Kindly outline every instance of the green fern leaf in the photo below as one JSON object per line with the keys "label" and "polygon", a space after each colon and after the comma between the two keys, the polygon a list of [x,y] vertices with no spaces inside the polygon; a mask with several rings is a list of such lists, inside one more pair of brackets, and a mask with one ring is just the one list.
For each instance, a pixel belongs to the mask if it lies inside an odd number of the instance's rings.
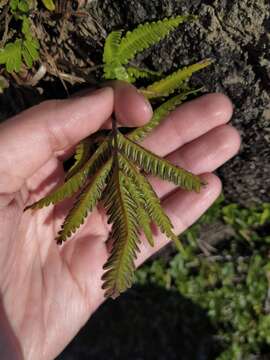
{"label": "green fern leaf", "polygon": [[75,158],[75,162],[74,163],[67,172],[65,176],[65,180],[67,180],[70,178],[80,170],[89,158],[95,147],[93,143],[91,141],[90,136],[82,141],[76,146],[74,158]]}
{"label": "green fern leaf", "polygon": [[132,31],[128,31],[125,36],[120,43],[118,50],[118,59],[121,64],[126,64],[132,59],[136,56],[136,54],[144,50],[157,43],[167,36],[170,32],[178,27],[182,23],[186,21],[192,20],[195,18],[192,16],[177,16],[177,17],[161,20],[157,22],[147,23],[139,25],[136,29]]}
{"label": "green fern leaf", "polygon": [[61,230],[58,235],[56,239],[57,243],[60,244],[73,234],[83,224],[86,217],[93,209],[101,198],[106,185],[107,178],[112,166],[112,159],[110,159],[92,176],[90,182],[79,196],[78,200],[67,216]]}
{"label": "green fern leaf", "polygon": [[135,267],[134,261],[136,258],[139,251],[139,246],[140,240],[138,234],[138,223],[136,215],[136,204],[130,195],[126,187],[126,179],[123,173],[115,167],[111,177],[111,181],[109,182],[105,196],[105,207],[109,216],[109,223],[112,223],[111,239],[113,240],[113,247],[108,260],[104,266],[105,272],[101,278],[104,282],[102,288],[106,290],[105,297],[110,297],[115,298],[132,285]]}
{"label": "green fern leaf", "polygon": [[55,204],[67,198],[71,197],[80,189],[84,186],[86,182],[88,177],[96,173],[100,166],[102,166],[107,159],[108,161],[109,146],[108,141],[104,141],[100,146],[93,155],[77,173],[70,178],[61,186],[47,196],[38,201],[33,204],[26,207],[25,210],[30,209],[38,209],[42,208],[51,204]]}
{"label": "green fern leaf", "polygon": [[140,141],[142,140],[155,128],[179,105],[192,93],[197,92],[197,90],[194,90],[194,91],[175,96],[164,103],[155,110],[151,119],[147,124],[134,130],[130,133],[128,134],[128,138],[132,141]]}
{"label": "green fern leaf", "polygon": [[151,220],[147,213],[145,209],[146,204],[145,203],[146,200],[143,197],[143,195],[133,182],[133,178],[129,177],[127,182],[126,183],[127,190],[129,191],[131,197],[135,200],[137,208],[137,214],[139,227],[143,230],[145,236],[149,243],[152,248],[154,245],[154,241],[151,226]]}
{"label": "green fern leaf", "polygon": [[106,77],[106,79],[115,79],[125,81],[131,83],[131,78],[128,73],[125,67],[117,63],[117,64],[118,65],[113,67],[113,71],[111,77]]}
{"label": "green fern leaf", "polygon": [[113,80],[115,79],[125,81],[131,83],[132,83],[132,79],[125,67],[120,64],[118,63],[120,62],[115,61],[115,62],[108,64],[104,65],[104,78],[107,80]]}
{"label": "green fern leaf", "polygon": [[151,225],[151,220],[147,213],[143,207],[138,207],[138,221],[139,225],[142,229],[148,242],[150,246],[154,247],[154,240]]}
{"label": "green fern leaf", "polygon": [[162,73],[144,69],[139,69],[135,67],[129,66],[128,68],[127,66],[127,71],[131,79],[131,82],[135,82],[137,79],[142,78],[147,78],[145,79],[154,78],[158,78],[162,76]]}
{"label": "green fern leaf", "polygon": [[119,159],[121,166],[123,170],[133,181],[136,184],[142,195],[141,195],[145,200],[145,209],[147,213],[150,218],[160,229],[167,237],[173,241],[181,252],[184,252],[183,248],[177,236],[173,231],[173,226],[170,220],[164,211],[160,203],[160,200],[156,194],[153,188],[147,179],[138,171],[136,167],[125,158],[125,156],[121,156]]}
{"label": "green fern leaf", "polygon": [[128,74],[126,70],[119,61],[118,56],[118,50],[121,39],[122,33],[121,29],[118,31],[114,31],[110,33],[106,39],[104,49],[103,55],[104,69],[104,79],[117,79],[126,81],[131,82],[131,79]]}
{"label": "green fern leaf", "polygon": [[172,182],[176,185],[190,191],[195,190],[193,191],[199,192],[201,187],[201,181],[199,177],[185,170],[170,163],[166,160],[161,158],[125,137],[120,133],[118,133],[118,145],[120,150],[125,154],[127,158],[134,162],[148,174],[159,177],[164,180]]}
{"label": "green fern leaf", "polygon": [[142,89],[141,92],[145,94],[145,96],[149,99],[160,97],[167,97],[173,93],[177,90],[181,89],[183,85],[195,72],[199,71],[208,66],[213,62],[211,59],[207,59],[200,62],[183,68],[171,74],[165,78],[158,81],[150,85],[146,89]]}
{"label": "green fern leaf", "polygon": [[112,31],[107,37],[105,42],[103,56],[103,60],[104,64],[110,64],[116,60],[119,46],[121,39],[122,35],[122,31],[120,30],[118,31]]}
{"label": "green fern leaf", "polygon": [[82,170],[69,179],[69,180],[50,194],[44,197],[38,201],[26,207],[25,210],[32,209],[40,209],[44,207],[48,206],[51,204],[55,204],[73,196],[79,189],[83,187],[87,179],[87,172],[82,169]]}

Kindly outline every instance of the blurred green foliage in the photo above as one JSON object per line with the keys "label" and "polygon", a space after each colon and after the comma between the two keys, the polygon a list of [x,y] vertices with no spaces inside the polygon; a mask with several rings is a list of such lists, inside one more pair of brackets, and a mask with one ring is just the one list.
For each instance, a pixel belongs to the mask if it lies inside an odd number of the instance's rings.
{"label": "blurred green foliage", "polygon": [[[137,273],[137,283],[142,285],[155,284],[163,288],[175,290],[207,311],[209,317],[217,330],[217,338],[222,341],[225,350],[219,355],[218,360],[235,360],[246,359],[252,354],[260,354],[262,348],[270,344],[270,267],[269,254],[270,232],[270,203],[250,208],[243,208],[236,204],[225,205],[224,199],[220,198],[198,222],[181,236],[186,244],[186,256],[177,253],[168,261],[162,259],[155,260],[141,268]],[[214,247],[205,247],[213,250],[206,253],[202,250],[199,233],[202,227],[217,221],[231,228],[231,235],[229,239],[220,242]]]}
{"label": "blurred green foliage", "polygon": [[46,8],[50,11],[54,11],[55,9],[55,4],[54,0],[42,0],[42,2]]}
{"label": "blurred green foliage", "polygon": [[9,11],[11,16],[20,24],[19,28],[16,32],[16,37],[11,41],[5,44],[5,45],[0,51],[0,64],[5,65],[6,70],[10,73],[14,72],[18,72],[21,70],[23,62],[28,68],[32,68],[34,62],[38,60],[39,56],[39,42],[33,35],[31,27],[31,21],[29,17],[30,11],[31,9],[28,1],[22,0],[11,0],[9,3]]}

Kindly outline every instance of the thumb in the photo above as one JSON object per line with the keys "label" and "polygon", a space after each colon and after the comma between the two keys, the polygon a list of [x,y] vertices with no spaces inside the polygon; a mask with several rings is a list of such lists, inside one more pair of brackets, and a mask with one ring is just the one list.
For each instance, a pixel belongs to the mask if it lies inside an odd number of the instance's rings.
{"label": "thumb", "polygon": [[139,93],[136,87],[126,82],[120,81],[115,81],[110,84],[114,88],[115,110],[115,114],[117,119],[122,125],[130,127],[138,127],[142,126],[149,121],[153,113],[152,108],[149,102],[143,95]]}
{"label": "thumb", "polygon": [[82,139],[95,132],[103,125],[112,114],[114,107],[114,93],[112,87],[107,87],[83,96],[79,97],[62,100],[52,100],[46,101],[25,111],[1,124],[0,125],[0,194],[6,194],[15,192],[19,190],[27,178],[31,176],[51,158],[55,156],[56,152],[64,150],[76,144]]}

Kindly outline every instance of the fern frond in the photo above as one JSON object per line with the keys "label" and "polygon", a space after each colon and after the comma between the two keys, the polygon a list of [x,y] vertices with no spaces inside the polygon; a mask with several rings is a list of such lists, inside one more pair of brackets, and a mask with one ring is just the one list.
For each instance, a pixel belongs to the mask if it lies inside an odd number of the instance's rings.
{"label": "fern frond", "polygon": [[112,223],[111,239],[113,240],[113,247],[108,260],[104,266],[105,272],[101,278],[104,282],[102,288],[106,290],[105,297],[110,297],[115,298],[132,285],[135,267],[134,261],[136,258],[139,251],[139,246],[140,240],[138,234],[138,223],[136,215],[136,204],[132,198],[131,198],[126,186],[126,180],[124,174],[115,167],[110,181],[107,188],[108,190],[105,195],[105,207],[109,216],[109,223]]}
{"label": "fern frond", "polygon": [[167,117],[172,111],[176,109],[176,107],[182,103],[190,93],[191,92],[179,95],[178,95],[170,99],[161,105],[156,109],[155,110],[151,119],[147,124],[134,130],[130,133],[128,134],[128,138],[132,141],[140,141],[142,140]]}
{"label": "fern frond", "polygon": [[73,234],[84,222],[86,217],[93,209],[101,198],[106,185],[107,179],[112,166],[112,157],[92,176],[90,182],[84,190],[80,195],[76,203],[67,216],[58,235],[56,239],[57,243],[60,244]]}
{"label": "fern frond", "polygon": [[66,182],[50,194],[44,197],[38,201],[30,205],[25,208],[25,211],[29,209],[40,209],[44,207],[48,206],[51,204],[55,204],[73,196],[79,189],[83,187],[86,181],[87,177],[87,172],[83,169],[80,171],[72,177]]}
{"label": "fern frond", "polygon": [[156,82],[150,85],[146,89],[142,89],[141,92],[146,94],[144,95],[149,99],[160,97],[166,97],[172,94],[177,90],[181,89],[181,88],[186,81],[190,79],[190,78],[194,73],[199,71],[210,65],[214,61],[210,59],[205,59],[205,60],[183,68]]}
{"label": "fern frond", "polygon": [[67,198],[71,197],[81,188],[85,185],[88,176],[95,174],[99,167],[108,159],[109,153],[109,145],[108,141],[104,141],[96,151],[93,156],[89,159],[81,169],[61,186],[47,196],[36,202],[26,207],[25,210],[30,209],[38,209],[42,208],[51,204],[55,204]]}
{"label": "fern frond", "polygon": [[138,170],[133,164],[128,161],[125,156],[121,156],[119,159],[121,166],[124,170],[126,174],[130,177],[137,186],[145,200],[144,204],[146,212],[152,221],[160,228],[161,232],[165,234],[168,238],[174,241],[177,247],[183,251],[182,246],[177,236],[173,231],[173,226],[170,220],[164,211],[160,203],[160,200],[156,194],[152,186],[149,182]]}
{"label": "fern frond", "polygon": [[157,72],[146,69],[139,69],[135,67],[129,66],[128,68],[127,66],[127,71],[131,79],[131,82],[135,82],[137,79],[142,78],[147,78],[145,79],[153,78],[157,78],[161,76],[162,75],[161,72]]}
{"label": "fern frond", "polygon": [[67,180],[70,178],[79,171],[88,159],[94,148],[94,145],[90,138],[91,137],[88,137],[80,142],[76,147],[74,156],[75,160],[74,164],[73,164],[67,172],[65,176],[65,180]]}
{"label": "fern frond", "polygon": [[149,216],[143,207],[139,207],[138,210],[138,219],[139,225],[142,229],[148,242],[151,247],[154,247],[154,241],[153,234],[151,226],[151,220]]}
{"label": "fern frond", "polygon": [[105,65],[111,63],[117,59],[117,56],[118,50],[122,35],[122,30],[118,30],[120,31],[113,31],[107,36],[104,47],[103,57],[103,61]]}
{"label": "fern frond", "polygon": [[114,79],[125,81],[131,83],[132,83],[132,79],[125,67],[121,65],[117,60],[116,62],[114,62],[104,65],[104,78],[107,80],[116,80]]}
{"label": "fern frond", "polygon": [[131,197],[135,200],[137,208],[137,214],[139,227],[142,229],[149,244],[153,247],[154,245],[154,241],[151,226],[151,220],[147,213],[145,209],[146,204],[145,203],[146,200],[143,197],[143,195],[133,182],[133,178],[129,177],[127,182],[126,183],[127,190],[129,191]]}
{"label": "fern frond", "polygon": [[142,169],[148,174],[159,177],[164,180],[172,182],[176,185],[186,190],[199,192],[201,187],[201,181],[199,177],[183,169],[172,164],[140,146],[127,138],[120,133],[118,133],[118,145],[120,150],[125,154],[127,158],[136,163]]}
{"label": "fern frond", "polygon": [[139,53],[162,40],[173,30],[177,28],[180,24],[186,21],[192,20],[195,18],[192,16],[175,16],[177,17],[161,20],[156,22],[141,24],[133,31],[128,31],[125,36],[121,41],[118,50],[118,59],[121,64],[126,64],[132,59]]}
{"label": "fern frond", "polygon": [[126,81],[131,82],[131,80],[125,68],[121,64],[118,58],[118,50],[122,35],[122,30],[114,31],[110,33],[106,39],[104,49],[103,55],[104,69],[104,79],[117,79]]}

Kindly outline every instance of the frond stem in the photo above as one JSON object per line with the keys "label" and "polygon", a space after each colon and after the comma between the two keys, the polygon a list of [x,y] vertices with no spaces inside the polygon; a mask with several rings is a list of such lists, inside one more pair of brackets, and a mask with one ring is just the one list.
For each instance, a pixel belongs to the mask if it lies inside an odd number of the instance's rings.
{"label": "frond stem", "polygon": [[119,167],[118,150],[118,137],[117,122],[115,116],[112,116],[112,145],[114,166],[115,166],[117,172],[119,171],[120,165]]}

